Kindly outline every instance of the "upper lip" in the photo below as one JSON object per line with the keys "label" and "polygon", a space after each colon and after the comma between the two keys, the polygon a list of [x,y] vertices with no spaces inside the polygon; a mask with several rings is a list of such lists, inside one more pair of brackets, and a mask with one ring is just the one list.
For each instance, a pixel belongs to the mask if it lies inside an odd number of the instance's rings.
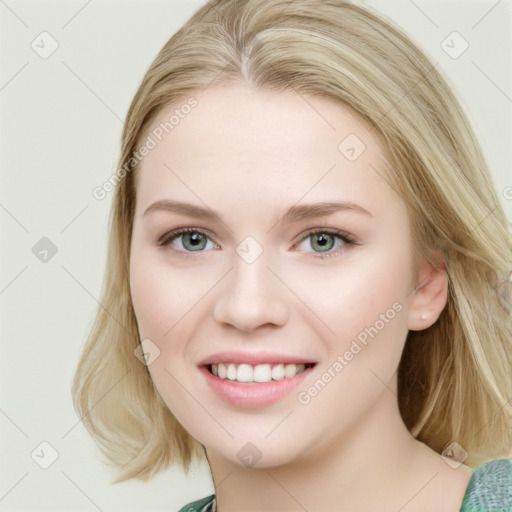
{"label": "upper lip", "polygon": [[239,351],[224,351],[212,355],[203,360],[199,364],[199,366],[205,366],[222,363],[247,364],[255,365],[262,364],[276,364],[280,363],[293,364],[315,364],[316,361],[306,358],[299,357],[287,354],[265,352],[261,351],[252,353]]}

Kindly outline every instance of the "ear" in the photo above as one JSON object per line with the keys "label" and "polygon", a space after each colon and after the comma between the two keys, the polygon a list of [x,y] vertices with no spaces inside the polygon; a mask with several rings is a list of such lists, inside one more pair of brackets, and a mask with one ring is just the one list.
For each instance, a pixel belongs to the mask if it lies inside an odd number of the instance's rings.
{"label": "ear", "polygon": [[446,272],[446,268],[443,262],[433,265],[423,261],[418,267],[416,285],[416,287],[412,293],[412,300],[408,315],[408,329],[418,331],[428,328],[436,322],[447,303],[448,291],[448,276]]}

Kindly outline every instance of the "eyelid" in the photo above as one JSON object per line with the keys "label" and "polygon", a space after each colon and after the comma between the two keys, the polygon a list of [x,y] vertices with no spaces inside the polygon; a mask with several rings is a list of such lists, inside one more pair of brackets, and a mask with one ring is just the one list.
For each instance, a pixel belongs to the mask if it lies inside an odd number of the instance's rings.
{"label": "eyelid", "polygon": [[203,228],[189,227],[184,227],[180,228],[177,228],[170,231],[166,232],[157,239],[157,245],[165,247],[165,245],[169,244],[180,236],[180,235],[192,232],[195,233],[199,233],[210,239],[217,245],[220,245],[216,239],[215,235],[211,232]]}
{"label": "eyelid", "polygon": [[336,228],[331,228],[320,226],[321,227],[312,228],[303,232],[298,236],[300,236],[294,244],[295,245],[300,242],[306,239],[313,234],[327,234],[339,237],[348,243],[355,245],[359,245],[356,238],[351,234],[343,230]]}

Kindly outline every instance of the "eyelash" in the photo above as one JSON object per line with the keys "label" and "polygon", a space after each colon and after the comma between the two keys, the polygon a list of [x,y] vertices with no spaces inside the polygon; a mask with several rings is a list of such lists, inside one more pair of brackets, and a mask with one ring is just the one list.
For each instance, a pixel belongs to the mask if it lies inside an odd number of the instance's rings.
{"label": "eyelash", "polygon": [[[157,245],[161,247],[165,247],[172,243],[175,239],[184,234],[197,233],[202,235],[217,244],[210,233],[200,228],[179,228],[164,234],[158,238]],[[298,245],[312,235],[325,234],[337,237],[343,241],[348,246],[354,246],[359,245],[353,236],[343,231],[334,229],[323,229],[315,228],[306,232],[306,234],[294,245]],[[318,253],[313,251],[315,257],[325,258],[327,257],[338,256],[343,253],[346,252],[347,248],[337,252]],[[194,256],[194,251],[174,251],[187,256]],[[197,253],[201,253],[205,251],[197,251]]]}

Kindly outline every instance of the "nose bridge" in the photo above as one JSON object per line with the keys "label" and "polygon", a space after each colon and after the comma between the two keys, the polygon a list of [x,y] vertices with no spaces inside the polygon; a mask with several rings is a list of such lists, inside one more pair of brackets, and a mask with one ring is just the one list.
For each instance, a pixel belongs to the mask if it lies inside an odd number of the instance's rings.
{"label": "nose bridge", "polygon": [[216,302],[214,314],[218,322],[231,324],[242,330],[250,330],[269,323],[280,325],[286,322],[287,314],[286,299],[282,285],[268,268],[269,260],[268,255],[260,245],[256,246],[253,240],[245,240],[236,249],[233,261],[233,269],[226,277],[226,282]]}
{"label": "nose bridge", "polygon": [[249,261],[239,256],[235,259],[233,272],[231,277],[233,289],[237,294],[252,296],[258,299],[263,298],[268,295],[273,283],[270,282],[271,273],[268,269],[268,259],[267,254],[263,254],[253,261]]}

